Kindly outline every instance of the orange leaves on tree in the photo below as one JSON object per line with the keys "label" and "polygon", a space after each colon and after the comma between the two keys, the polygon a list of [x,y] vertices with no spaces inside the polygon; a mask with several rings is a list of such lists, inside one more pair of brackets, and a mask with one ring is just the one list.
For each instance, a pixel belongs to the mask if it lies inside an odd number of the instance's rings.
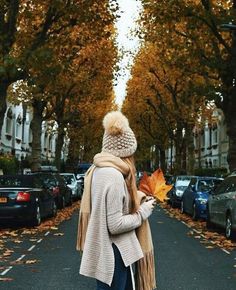
{"label": "orange leaves on tree", "polygon": [[145,172],[140,182],[139,189],[141,191],[142,191],[148,195],[151,195],[155,197],[158,201],[162,202],[168,198],[166,196],[167,192],[173,187],[170,185],[166,185],[166,182],[162,171],[160,168],[153,172],[151,176],[148,176]]}
{"label": "orange leaves on tree", "polygon": [[147,194],[148,195],[152,195],[151,190],[149,186],[149,177],[145,171],[140,181],[139,188],[139,190]]}

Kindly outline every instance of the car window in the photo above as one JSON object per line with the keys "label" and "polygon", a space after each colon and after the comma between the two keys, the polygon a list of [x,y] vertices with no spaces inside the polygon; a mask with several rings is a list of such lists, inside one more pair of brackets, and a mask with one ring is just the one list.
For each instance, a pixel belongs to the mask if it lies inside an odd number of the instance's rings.
{"label": "car window", "polygon": [[232,177],[228,177],[228,185],[225,192],[235,192],[236,190],[236,177],[234,176],[230,176]]}
{"label": "car window", "polygon": [[208,191],[212,189],[215,185],[213,180],[212,179],[209,179],[205,180],[199,180],[198,185],[198,190],[201,191]]}
{"label": "car window", "polygon": [[8,176],[5,175],[0,177],[0,186],[9,187],[33,187],[33,178],[32,180],[31,176],[24,175]]}
{"label": "car window", "polygon": [[186,187],[189,185],[190,181],[190,179],[178,179],[175,184],[175,187],[185,186]]}
{"label": "car window", "polygon": [[222,183],[219,185],[218,185],[214,191],[214,194],[223,194],[230,191],[231,185],[232,185],[232,181],[231,177],[226,178],[223,182],[222,180]]}

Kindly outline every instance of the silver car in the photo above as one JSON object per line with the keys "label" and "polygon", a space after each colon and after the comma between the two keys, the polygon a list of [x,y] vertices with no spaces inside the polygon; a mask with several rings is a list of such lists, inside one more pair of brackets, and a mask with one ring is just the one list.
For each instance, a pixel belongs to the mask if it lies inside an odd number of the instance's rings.
{"label": "silver car", "polygon": [[213,225],[217,225],[225,229],[225,236],[229,239],[236,235],[236,174],[234,173],[226,177],[222,182],[215,190],[213,190],[209,197],[208,201],[207,212],[207,224],[209,227]]}

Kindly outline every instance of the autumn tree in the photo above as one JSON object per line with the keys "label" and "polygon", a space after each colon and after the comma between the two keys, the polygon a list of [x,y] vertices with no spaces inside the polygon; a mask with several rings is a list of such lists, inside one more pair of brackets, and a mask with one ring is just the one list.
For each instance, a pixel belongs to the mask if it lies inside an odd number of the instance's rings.
{"label": "autumn tree", "polygon": [[[82,131],[91,131],[90,135],[94,134],[94,127],[90,125],[99,117],[102,117],[104,112],[105,112],[111,108],[113,101],[112,87],[113,71],[116,60],[116,48],[115,48],[112,35],[108,38],[103,38],[95,42],[92,42],[80,50],[80,56],[75,59],[67,70],[62,72],[57,78],[50,89],[53,96],[51,99],[49,112],[51,112],[58,125],[58,134],[56,146],[56,156],[55,160],[58,168],[60,168],[61,154],[66,129],[69,129],[68,133],[68,137],[75,142],[75,136],[71,136],[73,130],[79,131],[81,135],[76,137],[81,141],[85,138],[81,137],[85,135]],[[91,122],[89,127],[85,120],[84,113],[88,115]],[[73,157],[73,159],[78,159],[79,155]],[[91,150],[87,150],[88,154],[91,154]],[[94,113],[97,109],[100,114]],[[84,108],[84,103],[87,106]],[[92,142],[97,142],[93,140]]]}
{"label": "autumn tree", "polygon": [[[102,6],[97,0],[76,2],[72,1],[45,1],[40,3],[28,1],[23,1],[18,3],[19,10],[17,13],[17,30],[14,35],[15,43],[11,53],[12,53],[19,64],[18,70],[24,72],[25,77],[29,90],[33,92],[29,100],[33,108],[32,133],[33,131],[32,154],[33,169],[37,169],[39,165],[41,152],[40,141],[42,120],[52,117],[53,112],[51,99],[58,95],[58,89],[53,93],[53,84],[60,82],[58,79],[62,79],[62,74],[70,73],[70,69],[75,60],[80,63],[82,50],[87,46],[100,41],[104,38],[108,38],[111,34],[110,26],[113,21],[112,9],[108,1],[103,1]],[[65,96],[70,91],[73,86],[73,81],[69,81],[68,86],[60,93]],[[58,106],[64,106],[57,102]],[[56,111],[60,113],[60,108]],[[75,70],[74,74],[79,72]]]}
{"label": "autumn tree", "polygon": [[152,139],[153,144],[157,148],[162,160],[161,165],[163,170],[165,170],[165,151],[173,142],[176,151],[175,162],[175,167],[176,173],[180,173],[183,169],[192,172],[194,167],[191,161],[191,168],[186,168],[185,161],[186,157],[185,152],[187,149],[189,158],[194,161],[194,151],[192,130],[201,108],[205,103],[204,91],[205,85],[204,79],[198,76],[198,74],[191,72],[183,67],[178,67],[180,53],[176,53],[173,49],[167,47],[164,42],[158,46],[154,43],[147,41],[143,43],[143,47],[136,59],[134,65],[132,72],[132,78],[128,84],[127,93],[127,99],[124,105],[124,109],[128,112],[127,103],[129,108],[133,107],[137,108],[138,116],[132,116],[143,127],[139,129],[142,135],[145,130],[145,136],[147,132]]}
{"label": "autumn tree", "polygon": [[182,59],[179,65],[187,67],[191,70],[196,69],[188,65],[189,61],[198,62],[198,74],[205,78],[206,82],[214,79],[215,87],[209,86],[208,91],[206,94],[208,100],[214,100],[218,108],[222,109],[224,114],[229,138],[228,160],[230,171],[236,167],[236,117],[234,113],[234,109],[236,105],[235,91],[236,61],[235,53],[236,49],[235,32],[224,32],[221,27],[231,27],[231,25],[224,25],[235,21],[236,4],[236,0],[226,1],[195,0],[175,1],[147,1],[143,0],[144,13],[143,14],[143,33],[147,39],[150,39],[157,44],[160,39],[165,40],[166,44],[177,52],[180,50],[186,52],[188,57]]}

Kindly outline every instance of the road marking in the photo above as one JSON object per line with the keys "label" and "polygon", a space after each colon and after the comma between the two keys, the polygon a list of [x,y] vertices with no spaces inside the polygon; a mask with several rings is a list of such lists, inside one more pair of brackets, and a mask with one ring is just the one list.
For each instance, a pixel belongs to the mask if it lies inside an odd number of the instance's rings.
{"label": "road marking", "polygon": [[190,226],[186,223],[183,221],[180,222],[182,223],[189,228],[191,228],[191,226]]}
{"label": "road marking", "polygon": [[2,276],[6,274],[7,272],[8,274],[8,270],[9,272],[13,267],[14,266],[9,266],[8,268],[3,271],[0,275]]}
{"label": "road marking", "polygon": [[229,255],[232,254],[226,250],[227,249],[221,248],[222,251]]}
{"label": "road marking", "polygon": [[28,250],[28,251],[32,251],[36,246],[37,245],[35,245],[31,246]]}
{"label": "road marking", "polygon": [[[1,276],[3,276],[9,272],[13,267],[14,266],[9,266],[9,267],[4,270],[4,271],[0,273]],[[26,255],[22,255],[15,261],[17,262],[21,261],[24,257],[25,258]],[[36,246],[37,245],[32,245],[28,250],[28,252],[33,250]],[[38,240],[37,239],[37,243],[43,242],[42,241],[43,239],[42,238]],[[49,235],[50,232],[49,231],[45,233],[44,236],[45,236]]]}
{"label": "road marking", "polygon": [[22,260],[25,256],[26,255],[23,255],[17,259],[16,262],[18,262]]}

